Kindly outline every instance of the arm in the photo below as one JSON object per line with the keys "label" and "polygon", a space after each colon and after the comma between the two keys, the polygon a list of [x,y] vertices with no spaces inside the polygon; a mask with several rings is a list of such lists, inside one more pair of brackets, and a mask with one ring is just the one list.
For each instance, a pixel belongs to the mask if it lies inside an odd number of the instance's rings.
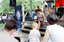
{"label": "arm", "polygon": [[38,21],[38,31],[40,27],[40,21]]}
{"label": "arm", "polygon": [[44,7],[44,15],[46,14],[45,11],[46,12]]}
{"label": "arm", "polygon": [[45,13],[42,13],[43,21],[43,25],[45,22],[46,18],[44,14]]}
{"label": "arm", "polygon": [[44,36],[42,41],[40,42],[46,42],[49,36],[49,32],[48,29],[46,29],[45,36]]}

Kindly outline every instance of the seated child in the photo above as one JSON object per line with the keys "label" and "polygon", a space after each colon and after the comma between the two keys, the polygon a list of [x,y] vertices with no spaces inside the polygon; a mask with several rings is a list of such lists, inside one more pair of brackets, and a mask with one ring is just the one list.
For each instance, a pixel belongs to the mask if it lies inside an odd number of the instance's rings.
{"label": "seated child", "polygon": [[40,33],[38,29],[38,25],[39,26],[35,21],[32,26],[32,28],[33,28],[30,32],[28,40],[29,38],[29,42],[40,42],[40,38],[39,40],[40,36]]}

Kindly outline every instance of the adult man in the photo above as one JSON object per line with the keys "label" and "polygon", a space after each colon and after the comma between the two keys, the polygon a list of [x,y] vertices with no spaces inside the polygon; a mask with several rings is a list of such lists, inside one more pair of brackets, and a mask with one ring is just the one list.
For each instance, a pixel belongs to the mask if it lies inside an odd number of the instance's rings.
{"label": "adult man", "polygon": [[18,42],[15,38],[10,35],[13,33],[17,26],[17,22],[16,21],[12,19],[12,20],[7,21],[7,23],[6,23],[4,28],[2,32],[0,32],[0,42]]}
{"label": "adult man", "polygon": [[63,13],[64,9],[62,4],[60,4],[60,7],[58,9],[58,14],[56,14],[60,16],[60,19],[63,15]]}

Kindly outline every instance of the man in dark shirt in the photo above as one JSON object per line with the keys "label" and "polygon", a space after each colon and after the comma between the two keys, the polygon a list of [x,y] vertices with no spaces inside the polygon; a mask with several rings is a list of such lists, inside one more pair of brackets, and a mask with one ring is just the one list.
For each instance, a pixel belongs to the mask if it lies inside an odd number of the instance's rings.
{"label": "man in dark shirt", "polygon": [[63,11],[64,9],[62,4],[60,4],[60,7],[58,9],[58,14],[60,17],[60,19],[63,15]]}

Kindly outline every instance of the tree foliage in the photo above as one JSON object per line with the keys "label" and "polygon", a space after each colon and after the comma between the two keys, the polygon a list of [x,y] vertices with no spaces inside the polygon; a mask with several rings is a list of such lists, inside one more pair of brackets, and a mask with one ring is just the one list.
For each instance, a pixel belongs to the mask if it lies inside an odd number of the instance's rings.
{"label": "tree foliage", "polygon": [[[14,11],[14,7],[11,7],[10,4],[10,0],[3,0],[0,4],[1,5],[0,10],[0,12],[5,13],[9,12]],[[30,0],[24,0],[24,6],[25,10],[29,11],[30,9]],[[32,9],[35,10],[37,6],[38,5],[42,3],[36,0],[32,0]],[[21,5],[22,7],[22,0],[16,0],[16,4],[17,6]]]}

